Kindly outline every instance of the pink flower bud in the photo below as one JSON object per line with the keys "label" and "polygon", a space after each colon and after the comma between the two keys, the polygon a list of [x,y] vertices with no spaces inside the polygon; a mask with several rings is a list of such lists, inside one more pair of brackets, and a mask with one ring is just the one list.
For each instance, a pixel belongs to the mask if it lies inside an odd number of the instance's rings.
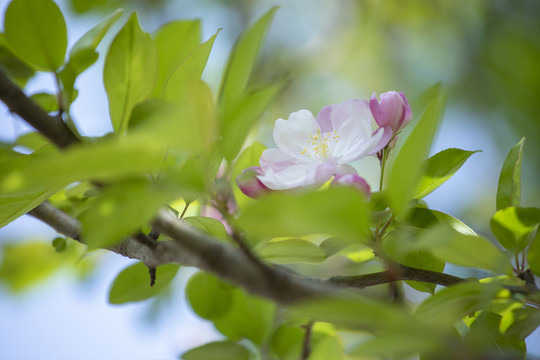
{"label": "pink flower bud", "polygon": [[333,186],[351,186],[363,192],[367,196],[365,197],[370,197],[371,193],[369,184],[361,177],[359,175],[351,173],[345,174],[336,174],[331,184]]}
{"label": "pink flower bud", "polygon": [[405,95],[401,92],[389,91],[380,95],[380,102],[377,98],[375,91],[372,95],[369,103],[370,109],[377,124],[381,127],[390,126],[393,132],[396,133],[405,127],[410,121],[412,117],[412,111]]}
{"label": "pink flower bud", "polygon": [[241,174],[236,177],[236,182],[238,186],[242,193],[249,197],[254,199],[259,197],[263,194],[272,190],[267,187],[259,180],[257,176],[262,175],[262,171],[260,167],[255,166],[242,170]]}

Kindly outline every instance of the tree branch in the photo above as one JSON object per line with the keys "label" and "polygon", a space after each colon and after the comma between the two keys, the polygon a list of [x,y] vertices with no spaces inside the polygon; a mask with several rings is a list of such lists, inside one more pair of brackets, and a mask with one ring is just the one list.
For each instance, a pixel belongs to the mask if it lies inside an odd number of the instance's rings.
{"label": "tree branch", "polygon": [[0,98],[7,106],[11,112],[15,113],[54,143],[61,148],[64,148],[75,143],[79,143],[79,140],[60,118],[54,117],[49,115],[38,105],[28,97],[24,93],[16,84],[11,81],[1,67],[0,69]]}
{"label": "tree branch", "polygon": [[[363,288],[403,280],[412,280],[433,283],[445,286],[449,286],[465,280],[454,276],[400,265],[398,271],[394,270],[371,274],[345,277],[335,277],[325,281],[297,275],[280,266],[261,266],[249,260],[244,252],[235,247],[229,246],[194,229],[177,219],[166,210],[161,210],[154,222],[154,228],[174,240],[159,241],[155,247],[145,245],[133,238],[128,238],[108,250],[127,257],[143,261],[147,266],[152,268],[167,263],[177,263],[189,266],[194,266],[213,273],[253,293],[270,299],[282,304],[289,304],[302,299],[324,296],[335,292],[345,287]],[[58,232],[82,242],[80,235],[81,224],[77,220],[46,202],[29,212],[29,214],[47,223]]]}

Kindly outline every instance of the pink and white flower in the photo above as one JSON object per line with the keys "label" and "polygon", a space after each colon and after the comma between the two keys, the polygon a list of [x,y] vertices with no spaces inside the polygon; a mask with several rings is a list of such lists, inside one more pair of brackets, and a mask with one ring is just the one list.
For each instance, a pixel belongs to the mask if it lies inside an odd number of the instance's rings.
{"label": "pink and white flower", "polygon": [[352,168],[346,164],[369,155],[374,155],[386,146],[393,134],[390,124],[385,125],[373,132],[372,123],[373,117],[368,102],[363,100],[349,100],[341,104],[325,106],[315,118],[309,110],[302,110],[292,113],[287,120],[277,119],[273,134],[277,148],[268,149],[264,151],[260,159],[260,171],[257,177],[264,186],[272,190],[281,190],[309,186],[320,186],[336,174],[345,173],[350,173]]}

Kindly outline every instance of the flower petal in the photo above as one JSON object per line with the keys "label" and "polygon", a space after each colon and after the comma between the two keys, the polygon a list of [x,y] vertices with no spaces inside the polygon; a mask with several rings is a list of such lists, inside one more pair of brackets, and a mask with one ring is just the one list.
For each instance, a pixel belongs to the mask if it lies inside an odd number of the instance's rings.
{"label": "flower petal", "polygon": [[301,110],[296,112],[291,113],[288,120],[280,119],[276,121],[273,134],[274,140],[279,149],[289,156],[294,158],[303,159],[302,152],[306,146],[311,136],[316,133],[319,128],[318,124],[311,112],[307,110]]}
{"label": "flower petal", "polygon": [[389,143],[392,138],[393,134],[392,128],[388,125],[384,127],[381,127],[374,132],[373,136],[380,132],[384,133],[380,136],[380,138],[377,144],[370,150],[369,155],[374,155],[381,150]]}

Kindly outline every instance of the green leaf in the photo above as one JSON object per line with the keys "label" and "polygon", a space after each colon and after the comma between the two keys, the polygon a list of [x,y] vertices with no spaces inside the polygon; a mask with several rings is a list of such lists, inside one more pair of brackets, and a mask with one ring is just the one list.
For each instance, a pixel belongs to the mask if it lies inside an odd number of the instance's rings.
{"label": "green leaf", "polygon": [[37,150],[45,146],[50,144],[50,141],[44,136],[39,132],[35,131],[31,132],[21,135],[16,141],[16,145],[23,146],[31,150]]}
{"label": "green leaf", "polygon": [[174,71],[181,65],[189,55],[197,48],[201,41],[201,24],[199,20],[191,21],[175,21],[166,24],[156,31],[154,35],[154,41],[157,47],[159,63],[157,81],[154,89],[152,93],[152,97],[157,98],[161,97],[166,85]]}
{"label": "green leaf", "polygon": [[221,281],[214,276],[210,274],[202,272],[198,272],[191,277],[188,282],[186,288],[186,296],[194,312],[200,317],[211,320],[221,317],[229,311],[232,305],[233,299],[232,287],[226,283]]}
{"label": "green leaf", "polygon": [[5,38],[5,34],[0,33],[0,64],[9,77],[16,83],[19,87],[24,88],[28,80],[34,76],[35,72],[33,68],[25,62],[16,56],[9,48]]}
{"label": "green leaf", "polygon": [[422,117],[410,134],[403,145],[396,158],[393,164],[389,180],[389,186],[388,193],[391,206],[395,213],[399,215],[405,210],[409,201],[413,198],[421,180],[423,161],[427,156],[437,129],[439,122],[443,114],[446,100],[446,96],[440,88],[429,103]]}
{"label": "green leaf", "polygon": [[105,188],[88,210],[81,214],[80,219],[82,226],[82,236],[89,248],[99,248],[111,245],[134,232],[153,218],[159,209],[177,197],[177,190],[166,187],[159,184],[151,184],[143,180],[129,180],[116,183]]}
{"label": "green leaf", "polygon": [[229,236],[223,223],[216,219],[208,217],[197,216],[183,218],[184,222],[201,231],[215,238],[222,240],[229,240]]}
{"label": "green leaf", "polygon": [[537,329],[540,325],[540,311],[536,308],[525,307],[516,309],[511,312],[513,320],[510,326],[504,331],[504,335],[510,338],[518,340],[522,340],[526,338]]}
{"label": "green leaf", "polygon": [[150,94],[156,81],[158,64],[156,47],[150,36],[141,29],[136,13],[133,13],[112,42],[105,60],[103,74],[105,87],[109,101],[109,110],[114,131],[119,134],[123,134],[127,128],[130,115],[133,108],[136,104],[146,99]]}
{"label": "green leaf", "polygon": [[268,262],[283,264],[294,263],[316,263],[324,261],[326,257],[324,251],[314,244],[306,240],[298,239],[286,239],[288,240],[273,241],[266,244],[257,250],[257,255]]}
{"label": "green leaf", "polygon": [[222,316],[213,320],[215,326],[218,330],[229,338],[234,340],[244,338],[248,339],[259,345],[263,344],[270,335],[274,324],[276,308],[274,304],[268,301],[254,296],[248,295],[240,289],[234,289],[232,292],[232,302],[230,310]]}
{"label": "green leaf", "polygon": [[234,107],[230,107],[228,111],[223,111],[220,116],[221,127],[222,147],[223,153],[225,158],[230,161],[234,159],[238,154],[243,145],[245,140],[255,121],[259,119],[266,110],[272,101],[285,87],[288,82],[286,77],[265,86],[258,90],[251,93],[245,97]]}
{"label": "green leaf", "polygon": [[9,5],[6,11],[4,25],[6,39],[9,44],[11,50],[27,62],[33,65],[37,70],[44,71],[56,71],[64,62],[67,46],[67,30],[63,15],[57,5],[51,0],[13,0]]}
{"label": "green leaf", "polygon": [[478,310],[485,309],[501,288],[497,283],[491,283],[485,284],[471,281],[457,284],[450,287],[441,289],[434,295],[429,297],[420,304],[416,310],[414,315],[416,319],[437,324],[442,327],[452,325],[465,316],[473,313]]}
{"label": "green leaf", "polygon": [[[18,186],[18,191],[0,191],[0,228],[28,212],[44,201],[61,188],[52,186],[35,181],[31,186]],[[2,177],[17,169],[23,169],[39,162],[42,157],[53,150],[47,146],[32,154],[28,155],[22,155],[14,152],[0,151],[0,168],[0,183],[7,180]],[[18,179],[14,179],[16,183]]]}
{"label": "green leaf", "polygon": [[48,113],[56,111],[58,111],[58,103],[57,98],[55,95],[46,93],[37,93],[30,96],[30,98],[40,106],[44,111]]}
{"label": "green leaf", "polygon": [[238,101],[241,100],[252,70],[265,38],[272,20],[278,8],[273,7],[264,15],[250,28],[243,33],[236,42],[229,58],[226,70],[222,81],[219,99],[222,105],[228,107],[236,107]]}
{"label": "green leaf", "polygon": [[540,276],[540,231],[537,230],[536,235],[533,241],[532,241],[528,251],[528,263],[532,272],[537,276]]}
{"label": "green leaf", "polygon": [[207,360],[211,359],[220,360],[249,360],[250,356],[249,351],[242,345],[227,341],[211,342],[204,345],[190,350],[184,353],[181,357],[181,359],[188,360]]}
{"label": "green leaf", "polygon": [[535,230],[540,222],[540,209],[532,207],[525,208],[510,206],[498,211],[490,221],[492,231],[501,245],[508,250],[515,254],[524,250],[529,244],[532,239],[531,235]]}
{"label": "green leaf", "polygon": [[482,268],[498,273],[502,273],[511,274],[511,266],[509,260],[506,255],[493,245],[486,239],[478,236],[461,234],[445,224],[441,224],[426,231],[414,245],[416,249],[422,249],[430,251],[440,260],[458,265]]}
{"label": "green leaf", "polygon": [[305,336],[305,330],[297,326],[292,326],[284,323],[275,330],[272,336],[270,344],[271,350],[277,355],[280,360],[296,360],[300,358],[302,347],[302,343]]}
{"label": "green leaf", "polygon": [[[157,170],[163,167],[163,149],[155,148],[155,144],[147,141],[142,143],[133,141],[109,139],[98,143],[70,147],[70,149],[61,153],[47,154],[39,157],[39,161],[33,161],[27,165],[18,167],[10,172],[6,172],[4,179],[0,174],[0,193],[15,193],[28,187],[37,186],[54,186],[63,187],[73,182],[88,179],[100,180],[109,179],[117,179],[122,177],[140,174]],[[140,150],[144,145],[144,151]]]}
{"label": "green leaf", "polygon": [[159,94],[165,100],[175,102],[185,103],[187,99],[192,96],[192,88],[199,83],[215,40],[219,31],[218,31],[208,40],[193,50],[171,73],[164,84],[162,90]]}
{"label": "green leaf", "polygon": [[459,149],[451,148],[442,151],[434,155],[426,160],[423,166],[424,172],[421,179],[416,193],[415,198],[420,199],[428,195],[454,175],[471,155],[480,151],[467,151]]}
{"label": "green leaf", "polygon": [[521,197],[521,159],[525,138],[522,138],[509,152],[504,162],[499,179],[499,182],[497,191],[496,206],[497,210],[503,209],[510,206],[514,206],[516,207],[520,205]]}
{"label": "green leaf", "polygon": [[110,29],[118,20],[124,12],[122,9],[118,9],[112,14],[103,20],[88,31],[75,43],[70,51],[70,58],[76,57],[78,53],[88,50],[88,49],[95,50]]}
{"label": "green leaf", "polygon": [[262,198],[257,202],[250,205],[238,219],[239,224],[249,233],[260,237],[299,236],[318,233],[332,234],[356,241],[363,241],[367,230],[367,213],[365,200],[363,194],[355,189],[342,187],[336,187],[321,191],[305,193],[298,193],[276,192]]}
{"label": "green leaf", "polygon": [[509,337],[505,334],[501,334],[499,330],[501,318],[501,315],[488,311],[483,311],[470,326],[470,331],[465,339],[465,343],[470,347],[472,351],[480,352],[484,354],[488,354],[490,358],[521,359],[525,358],[526,349],[524,339],[514,339]]}
{"label": "green leaf", "polygon": [[350,355],[365,358],[381,357],[394,359],[398,358],[408,358],[417,353],[423,351],[430,351],[437,348],[440,344],[435,337],[431,336],[420,335],[416,334],[404,333],[402,334],[393,334],[384,336],[380,336],[364,342],[349,352]]}
{"label": "green leaf", "polygon": [[336,336],[332,337],[328,336],[317,342],[316,342],[311,351],[309,359],[312,360],[340,360],[345,359],[343,352],[343,346],[339,340]]}
{"label": "green leaf", "polygon": [[142,301],[159,294],[169,285],[176,275],[179,269],[179,265],[171,264],[160,265],[156,270],[156,281],[154,286],[150,286],[150,277],[148,268],[141,262],[126,268],[119,273],[115,279],[109,292],[109,303],[114,304],[124,304],[130,302],[137,302]]}
{"label": "green leaf", "polygon": [[410,210],[407,220],[406,220],[408,224],[421,228],[427,229],[441,223],[443,224],[447,224],[459,233],[466,235],[477,235],[474,231],[460,220],[440,211],[419,207],[415,207]]}

